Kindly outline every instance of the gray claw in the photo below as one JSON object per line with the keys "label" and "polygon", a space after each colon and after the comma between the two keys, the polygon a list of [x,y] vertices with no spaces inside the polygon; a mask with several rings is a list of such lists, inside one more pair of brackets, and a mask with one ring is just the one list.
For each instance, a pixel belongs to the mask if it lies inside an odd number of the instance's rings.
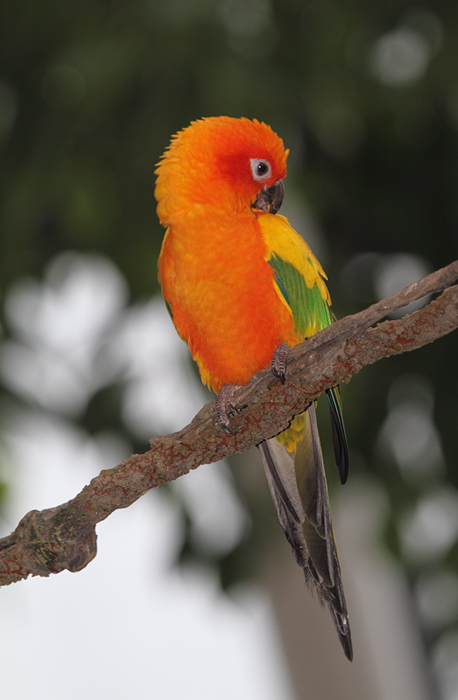
{"label": "gray claw", "polygon": [[283,343],[274,351],[271,363],[271,370],[274,376],[281,381],[282,384],[284,384],[286,379],[286,372],[287,360],[290,348],[287,343]]}
{"label": "gray claw", "polygon": [[243,409],[236,406],[234,398],[236,392],[241,386],[233,384],[229,384],[222,387],[217,396],[216,402],[216,406],[218,418],[218,421],[224,431],[228,434],[234,434],[230,429],[230,422],[229,415],[239,415]]}

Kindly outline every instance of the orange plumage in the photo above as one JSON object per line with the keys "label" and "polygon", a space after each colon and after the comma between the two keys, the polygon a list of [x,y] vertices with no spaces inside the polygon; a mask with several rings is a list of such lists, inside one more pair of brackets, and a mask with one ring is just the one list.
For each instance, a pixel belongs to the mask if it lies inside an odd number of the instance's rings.
{"label": "orange plumage", "polygon": [[257,216],[251,206],[260,187],[246,167],[247,154],[254,153],[272,163],[272,176],[262,184],[268,185],[286,176],[286,152],[282,141],[267,125],[247,120],[223,118],[196,122],[176,136],[158,168],[156,194],[160,221],[168,227],[159,262],[159,277],[165,298],[172,309],[174,323],[180,335],[188,344],[193,358],[197,361],[203,381],[217,392],[226,384],[245,384],[256,371],[269,365],[275,349],[283,342],[294,345],[304,339],[297,331],[291,314],[279,296],[273,284],[274,272],[266,262],[268,254]]}

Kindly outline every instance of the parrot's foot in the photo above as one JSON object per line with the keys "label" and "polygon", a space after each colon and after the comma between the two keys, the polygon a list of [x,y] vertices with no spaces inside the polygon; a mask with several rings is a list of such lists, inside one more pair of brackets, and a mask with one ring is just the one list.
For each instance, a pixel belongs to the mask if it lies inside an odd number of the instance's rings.
{"label": "parrot's foot", "polygon": [[274,351],[271,363],[271,370],[273,375],[283,384],[285,383],[286,375],[286,370],[287,360],[290,348],[289,348],[288,344],[284,342]]}
{"label": "parrot's foot", "polygon": [[229,384],[222,387],[218,393],[216,400],[216,406],[218,417],[218,422],[227,434],[233,434],[230,428],[230,422],[229,415],[237,415],[241,413],[242,409],[237,407],[234,400],[235,393],[241,386],[234,384]]}

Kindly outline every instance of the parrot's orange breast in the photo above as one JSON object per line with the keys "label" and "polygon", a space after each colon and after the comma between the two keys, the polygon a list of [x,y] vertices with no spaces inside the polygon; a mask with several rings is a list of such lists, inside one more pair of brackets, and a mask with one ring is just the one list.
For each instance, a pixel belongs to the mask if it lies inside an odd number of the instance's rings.
{"label": "parrot's orange breast", "polygon": [[302,340],[294,325],[291,313],[280,297],[274,285],[274,272],[266,260],[267,252],[257,219],[251,211],[225,216],[223,212],[215,212],[213,217],[207,210],[204,216],[187,216],[170,226],[164,240],[159,263],[159,278],[165,298],[171,309],[174,323],[180,335],[188,344],[193,358],[197,361],[203,381],[217,392],[226,384],[245,384],[254,373],[270,365],[274,350],[283,342],[294,345]]}

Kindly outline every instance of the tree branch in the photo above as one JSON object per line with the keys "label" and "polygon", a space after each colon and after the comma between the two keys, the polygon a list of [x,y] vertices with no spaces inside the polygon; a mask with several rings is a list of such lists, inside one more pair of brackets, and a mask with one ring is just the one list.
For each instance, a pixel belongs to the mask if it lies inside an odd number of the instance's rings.
{"label": "tree branch", "polygon": [[[83,569],[96,555],[96,524],[106,518],[116,509],[127,507],[150,489],[171,481],[204,463],[214,462],[237,452],[241,452],[286,428],[293,415],[301,412],[328,388],[347,381],[364,366],[389,356],[417,349],[449,333],[458,327],[458,285],[458,260],[399,292],[359,313],[342,319],[292,350],[289,355],[287,381],[285,385],[275,383],[269,368],[257,374],[236,393],[237,406],[244,407],[244,412],[232,421],[234,434],[226,435],[217,423],[215,401],[205,405],[189,425],[176,433],[152,438],[150,450],[143,454],[132,456],[114,468],[103,471],[71,501],[59,506],[41,511],[31,511],[22,519],[14,532],[0,541],[0,585],[6,585],[32,575],[46,576],[67,569],[74,572]],[[421,309],[401,319],[385,321],[374,328],[373,325],[393,312],[425,296],[440,293],[439,297]]]}

